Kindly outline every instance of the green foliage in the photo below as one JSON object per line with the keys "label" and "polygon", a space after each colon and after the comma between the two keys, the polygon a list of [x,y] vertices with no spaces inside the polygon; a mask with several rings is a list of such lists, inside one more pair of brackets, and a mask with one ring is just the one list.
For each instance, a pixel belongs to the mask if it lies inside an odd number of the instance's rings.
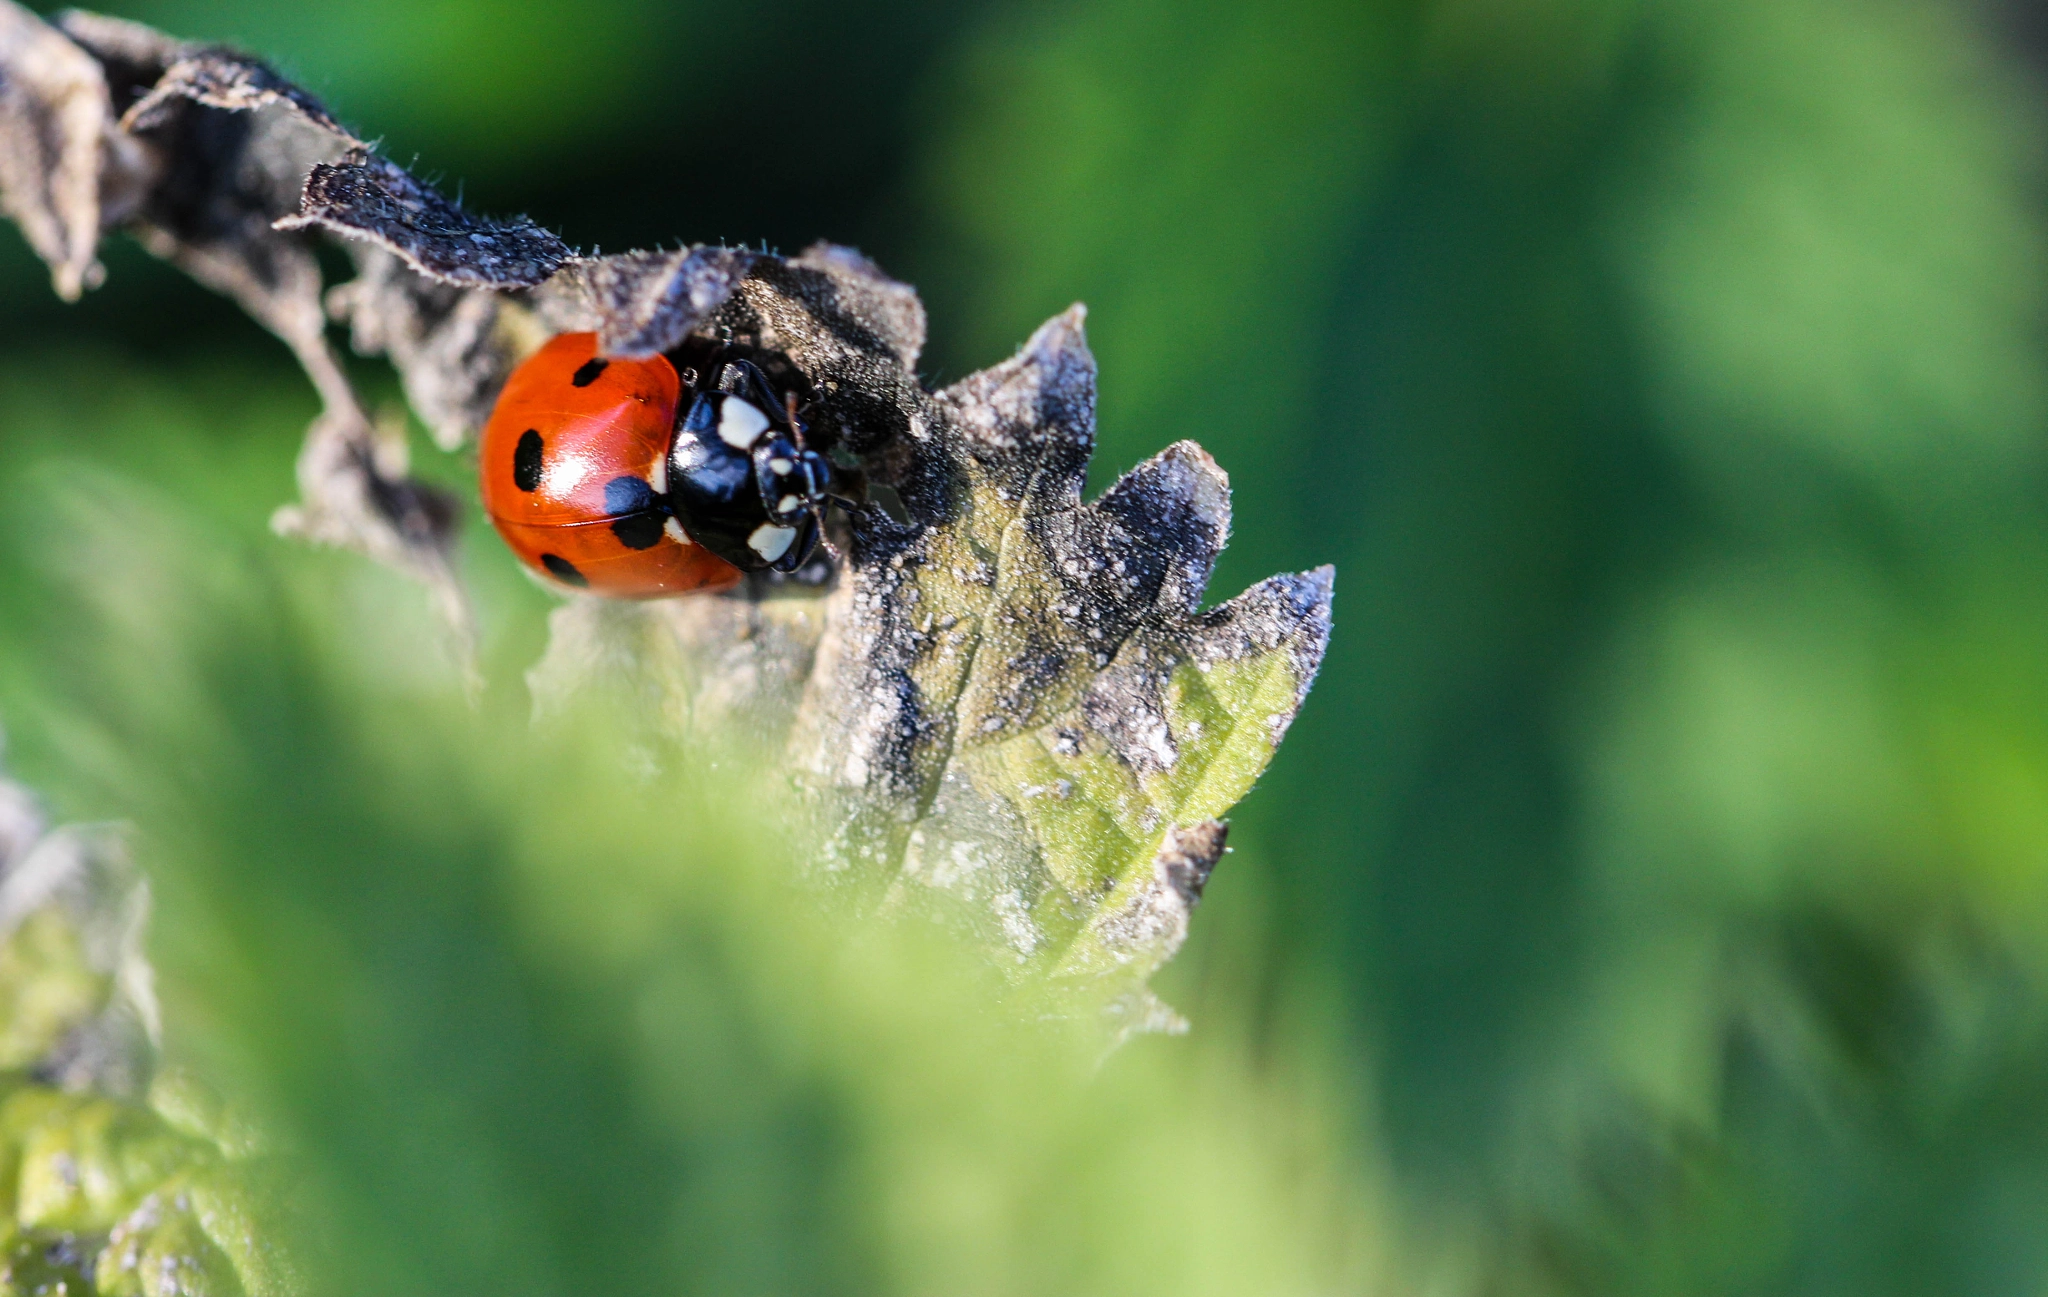
{"label": "green foliage", "polygon": [[[2047,1034],[2048,655],[2038,108],[2016,39],[1973,6],[1839,1],[1056,4],[899,7],[936,34],[926,64],[850,81],[781,75],[669,112],[640,81],[572,92],[564,134],[496,128],[539,113],[549,77],[462,75],[463,98],[404,121],[417,71],[442,60],[421,29],[463,32],[482,9],[425,7],[346,44],[298,41],[375,15],[159,5],[138,16],[261,45],[369,125],[443,141],[422,160],[459,176],[570,177],[507,202],[548,221],[569,188],[596,194],[572,237],[853,237],[924,290],[945,374],[984,366],[1035,320],[1085,299],[1104,378],[1100,478],[1190,436],[1231,469],[1237,530],[1220,588],[1335,559],[1346,600],[1315,699],[1242,810],[1188,946],[1159,982],[1197,1031],[1125,1049],[1084,1087],[1087,1060],[978,1019],[972,960],[845,947],[793,923],[758,826],[725,818],[760,795],[619,779],[621,726],[578,712],[560,749],[526,737],[518,673],[541,653],[540,602],[473,536],[491,693],[478,720],[450,702],[441,652],[406,591],[329,556],[282,553],[261,531],[308,404],[208,331],[200,364],[123,354],[87,369],[62,339],[6,359],[0,695],[18,764],[72,814],[130,817],[162,878],[171,1042],[253,1090],[316,1168],[364,1290],[688,1286],[744,1291],[1486,1291],[1500,1293],[1994,1293],[2040,1288],[2048,1135],[2038,1102]],[[817,137],[761,118],[772,102],[894,142],[872,203],[852,212],[811,187]],[[658,204],[639,167],[585,162],[626,93],[647,157],[712,138],[726,150]],[[1010,736],[972,751],[1000,786],[1044,787],[1059,766]],[[1126,803],[1100,819],[1031,797],[1038,841],[1098,842]],[[644,61],[696,86],[705,37],[647,28]],[[717,24],[802,45],[784,11],[740,8]],[[508,49],[560,29],[493,12]],[[114,315],[127,267],[79,318]]]}
{"label": "green foliage", "polygon": [[185,1182],[164,1185],[144,1206],[115,1230],[96,1268],[98,1291],[108,1297],[160,1297],[164,1294],[192,1292],[224,1297],[241,1293],[225,1255],[209,1239],[194,1215],[175,1206],[180,1196],[189,1201],[191,1187]]}
{"label": "green foliage", "polygon": [[[169,1054],[224,1082],[257,1112],[328,1252],[307,1268],[322,1290],[401,1292],[681,1287],[733,1291],[1243,1292],[1248,1286],[1319,1292],[1358,1276],[1373,1246],[1369,1177],[1330,1157],[1343,1125],[1222,1045],[1130,1046],[1104,1067],[1099,1037],[992,1014],[1001,983],[983,956],[915,923],[849,922],[819,895],[788,884],[797,871],[759,814],[788,792],[777,774],[683,762],[652,770],[621,736],[643,732],[595,693],[534,727],[519,670],[538,654],[548,600],[477,543],[488,690],[473,706],[415,587],[346,557],[281,546],[263,530],[263,483],[287,481],[290,445],[255,433],[298,412],[290,375],[244,386],[250,422],[184,427],[180,380],[137,377],[100,385],[95,425],[126,447],[125,472],[91,471],[61,440],[68,421],[15,394],[23,479],[71,486],[48,492],[67,543],[48,547],[35,527],[0,528],[16,573],[60,577],[12,632],[14,678],[32,677],[39,721],[16,726],[13,749],[70,816],[124,808],[158,893],[154,940]],[[194,1228],[231,1261],[246,1292],[267,1294],[257,1232],[207,1203],[210,1169],[142,1192],[100,1268],[104,1292],[148,1282],[163,1258],[206,1258]],[[248,1130],[175,1073],[151,1091],[163,1130],[247,1151]],[[98,557],[132,542],[144,562],[114,571]],[[212,496],[218,510],[180,509],[177,500]]]}
{"label": "green foliage", "polygon": [[[1833,1047],[1800,1047],[1817,983],[1777,957],[1782,933],[1824,920],[1859,936],[1810,956],[1889,1015],[1956,992],[1926,951],[1990,934],[2017,961],[1971,993],[2020,1024],[2039,1020],[2038,817],[2043,535],[2038,109],[1991,27],[1958,5],[1312,4],[1186,11],[1139,3],[1022,9],[987,23],[933,114],[934,304],[983,345],[1008,316],[1085,297],[1105,371],[1105,461],[1127,462],[1158,438],[1193,434],[1234,471],[1239,533],[1225,575],[1336,555],[1347,598],[1315,703],[1233,830],[1235,878],[1259,878],[1266,934],[1190,954],[1312,1006],[1345,1001],[1368,1060],[1347,1075],[1396,1156],[1425,1272],[1459,1275],[1521,1219],[1547,1222],[1485,1266],[1496,1286],[1535,1285],[1564,1219],[1606,1239],[1599,1264],[1547,1276],[1558,1291],[1991,1291],[2039,1284],[2040,1253],[2010,1221],[2043,1205],[2033,1147],[1990,1094],[2035,1064],[2025,1047],[1946,1040],[1957,1081],[1941,1153],[1902,1137],[1919,1118],[1843,1095]],[[1740,1046],[1760,1022],[1782,1046],[1758,1078]],[[1201,1023],[1209,1007],[1165,987]]]}

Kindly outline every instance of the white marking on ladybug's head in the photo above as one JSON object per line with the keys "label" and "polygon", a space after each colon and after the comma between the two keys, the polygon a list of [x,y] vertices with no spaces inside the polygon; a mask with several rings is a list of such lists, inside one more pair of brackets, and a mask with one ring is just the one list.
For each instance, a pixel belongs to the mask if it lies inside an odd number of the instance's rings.
{"label": "white marking on ladybug's head", "polygon": [[734,448],[744,451],[750,449],[754,442],[769,426],[769,418],[757,407],[742,398],[728,394],[723,401],[718,429],[721,439]]}
{"label": "white marking on ladybug's head", "polygon": [[748,544],[764,561],[772,563],[779,559],[788,551],[797,535],[796,528],[776,526],[772,524],[763,524],[756,528],[748,538]]}
{"label": "white marking on ladybug's head", "polygon": [[655,495],[667,495],[667,456],[664,454],[655,460],[654,464],[649,474],[649,480]]}
{"label": "white marking on ladybug's head", "polygon": [[671,515],[665,519],[664,526],[665,533],[680,544],[687,546],[695,543],[677,518]]}
{"label": "white marking on ladybug's head", "polygon": [[783,495],[778,501],[776,512],[786,514],[798,509],[802,502],[799,496],[793,495]]}
{"label": "white marking on ladybug's head", "polygon": [[778,475],[790,473],[795,467],[794,462],[788,459],[779,457],[770,459],[768,462],[770,470]]}

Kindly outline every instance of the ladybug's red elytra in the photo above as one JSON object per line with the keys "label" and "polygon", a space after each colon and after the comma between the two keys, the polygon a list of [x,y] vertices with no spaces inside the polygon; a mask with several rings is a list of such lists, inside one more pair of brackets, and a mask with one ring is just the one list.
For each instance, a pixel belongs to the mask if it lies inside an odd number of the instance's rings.
{"label": "ladybug's red elytra", "polygon": [[688,391],[668,358],[610,359],[598,356],[595,333],[570,333],[553,338],[511,374],[481,435],[479,466],[483,504],[496,529],[527,567],[554,584],[625,598],[652,598],[730,588],[748,570],[796,571],[816,549],[823,509],[832,498],[833,473],[825,458],[806,444],[793,399],[777,403],[762,371],[743,359],[684,370],[694,381]]}

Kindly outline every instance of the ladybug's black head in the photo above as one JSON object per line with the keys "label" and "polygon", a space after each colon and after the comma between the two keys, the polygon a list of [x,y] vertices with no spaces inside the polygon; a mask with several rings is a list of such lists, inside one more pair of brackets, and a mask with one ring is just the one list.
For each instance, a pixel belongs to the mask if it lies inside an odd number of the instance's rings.
{"label": "ladybug's black head", "polygon": [[741,570],[795,571],[808,561],[820,541],[822,515],[833,499],[836,481],[830,460],[809,442],[793,394],[779,399],[763,370],[747,359],[706,360],[691,391],[684,402],[669,457],[667,478],[671,507],[688,535]]}

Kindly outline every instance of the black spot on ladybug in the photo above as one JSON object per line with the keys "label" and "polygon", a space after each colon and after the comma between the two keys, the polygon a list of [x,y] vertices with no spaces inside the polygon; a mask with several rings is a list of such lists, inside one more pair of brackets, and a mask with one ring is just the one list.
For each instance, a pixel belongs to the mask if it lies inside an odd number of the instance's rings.
{"label": "black spot on ladybug", "polygon": [[545,553],[540,556],[541,562],[551,575],[564,583],[579,587],[587,587],[589,582],[571,562],[555,554]]}
{"label": "black spot on ladybug", "polygon": [[609,362],[603,358],[593,358],[585,363],[576,370],[571,379],[572,385],[578,388],[587,387],[599,377],[608,366]]}
{"label": "black spot on ladybug", "polygon": [[605,512],[614,515],[612,530],[623,545],[636,550],[651,548],[660,541],[664,533],[665,517],[651,486],[646,480],[631,476],[620,476],[609,481],[605,488]]}
{"label": "black spot on ladybug", "polygon": [[621,517],[613,520],[611,527],[620,542],[632,550],[643,550],[658,544],[665,534],[665,520],[660,513],[647,511]]}
{"label": "black spot on ladybug", "polygon": [[619,515],[634,513],[653,508],[655,504],[655,497],[651,484],[645,479],[628,475],[623,475],[609,480],[605,486],[605,509],[608,514]]}
{"label": "black spot on ladybug", "polygon": [[529,429],[522,434],[515,448],[513,459],[513,476],[515,485],[523,492],[534,492],[541,482],[543,463],[543,439],[537,430]]}

